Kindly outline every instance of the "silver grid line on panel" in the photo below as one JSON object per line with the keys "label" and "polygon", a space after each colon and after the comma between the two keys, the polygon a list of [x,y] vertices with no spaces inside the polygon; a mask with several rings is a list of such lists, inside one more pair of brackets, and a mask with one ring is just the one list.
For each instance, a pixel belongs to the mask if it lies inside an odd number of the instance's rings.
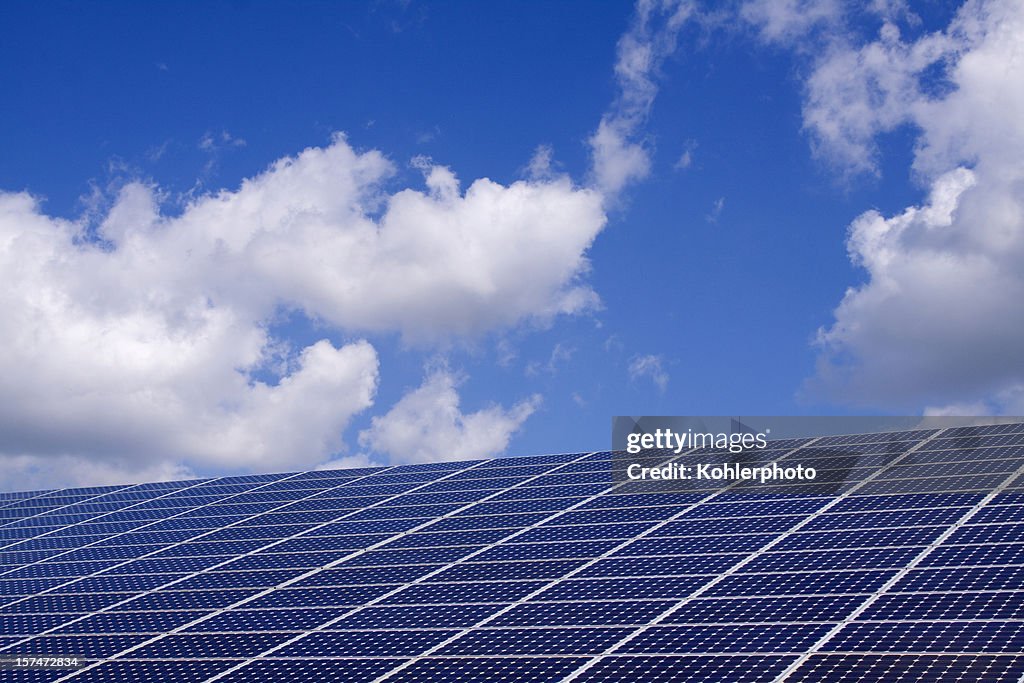
{"label": "silver grid line on panel", "polygon": [[[235,671],[259,662],[253,674],[306,672],[303,654],[332,661],[382,659],[390,669],[357,667],[363,675],[405,679],[417,674],[450,677],[476,671],[514,676],[522,670],[568,675],[578,663],[600,654],[606,661],[581,677],[606,681],[645,675],[649,662],[664,661],[647,675],[664,677],[669,671],[738,672],[736,662],[764,656],[769,679],[802,654],[809,655],[794,677],[845,671],[851,676],[867,655],[884,655],[902,673],[915,657],[943,671],[942,659],[959,672],[973,666],[991,672],[1021,671],[1024,655],[1013,659],[1024,618],[1013,597],[1024,592],[1012,584],[1024,562],[1018,534],[1024,527],[1024,498],[1006,466],[1020,461],[1024,444],[1014,444],[1022,425],[978,444],[964,431],[930,432],[929,444],[910,442],[919,458],[886,446],[878,435],[863,437],[864,444],[828,436],[808,447],[800,462],[834,474],[822,487],[778,486],[741,488],[720,497],[688,495],[711,491],[687,491],[673,502],[653,505],[632,495],[616,496],[614,487],[595,490],[602,461],[591,460],[598,468],[537,458],[513,474],[514,459],[482,461],[495,471],[475,470],[496,480],[461,475],[474,467],[454,472],[424,468],[407,468],[408,476],[384,476],[395,484],[358,483],[349,496],[323,488],[317,473],[306,473],[311,491],[291,486],[229,502],[227,485],[210,496],[183,496],[177,506],[151,505],[146,510],[169,515],[159,519],[137,514],[112,522],[43,513],[41,521],[76,523],[80,537],[58,532],[52,542],[14,536],[0,552],[4,599],[13,606],[39,594],[40,585],[57,595],[5,614],[4,625],[26,635],[19,644],[52,632],[39,647],[69,648],[81,641],[98,656],[99,678],[106,682],[119,673],[168,676],[174,670],[190,680],[236,680]],[[236,609],[237,619],[219,620],[215,628],[165,630],[178,621],[105,619],[66,631],[60,623],[40,634],[38,624],[48,625],[92,609],[80,619],[110,610],[116,616],[169,612],[198,621]],[[912,640],[876,642],[863,636],[872,633],[893,634],[896,623],[921,625],[922,634],[973,634],[970,624],[979,623],[978,631],[948,652],[928,635],[920,650]],[[402,612],[376,608],[367,617],[337,625],[328,616],[377,607],[445,607],[443,615],[463,613],[459,622],[415,620],[403,629]],[[566,586],[548,596],[535,595],[530,604],[551,606],[536,617],[495,619],[487,610],[524,604],[515,582]],[[310,586],[253,604],[235,598],[244,594],[255,600],[279,587],[300,588],[282,579],[336,556],[338,571],[307,582]],[[635,589],[649,601],[646,612],[692,601],[693,607],[662,621],[611,606]],[[714,634],[720,627],[794,626],[793,636],[764,641],[751,629],[735,647]],[[477,632],[488,646],[472,647],[477,638],[445,651],[416,644],[425,637],[433,643],[444,632],[458,637],[461,632]],[[607,603],[612,618],[578,619],[558,604]],[[658,583],[610,583],[607,591],[600,580],[629,578],[686,577],[671,593],[652,590]],[[376,635],[393,630],[424,633],[398,648],[378,649]],[[73,500],[90,489],[42,493],[89,514],[102,505]],[[123,600],[98,610],[83,591],[88,585]],[[518,631],[538,634],[525,637],[541,649],[515,647],[516,654],[498,654]],[[440,487],[436,493],[412,493],[439,480],[441,474],[464,480],[461,485]],[[615,639],[647,627],[656,627],[639,641],[616,651]],[[569,573],[579,562],[592,563],[610,555],[620,560],[580,574]],[[120,512],[155,501],[117,500],[119,489],[106,489],[105,500],[116,499]],[[208,614],[181,610],[212,610],[219,589],[231,590],[232,604]],[[381,499],[388,492],[386,508],[362,517],[352,508]],[[144,562],[137,568],[144,581],[131,579],[132,562],[162,553],[169,555],[166,562]],[[715,589],[700,586],[724,571],[740,580]],[[302,624],[275,616],[277,612],[317,610]],[[931,596],[957,595],[953,609],[933,609]],[[464,591],[458,584],[505,583],[509,588]],[[321,631],[332,635],[286,651],[281,648]],[[239,652],[230,643],[249,632],[261,637]],[[852,467],[834,466],[828,451],[831,446],[854,463]],[[348,560],[369,550],[395,546],[409,553],[374,553],[357,561]],[[831,629],[837,636],[813,652],[804,651]],[[9,505],[39,511],[25,504],[23,499],[0,499],[0,511]],[[195,518],[149,531],[150,527],[182,515]],[[666,529],[682,507],[692,509],[686,520]],[[153,649],[137,650],[172,633],[178,637]],[[950,571],[970,567],[970,579],[959,583]],[[29,527],[40,539],[56,531],[53,526]],[[87,583],[77,591],[70,585],[89,576],[111,579]],[[156,593],[166,596],[131,607],[132,600]],[[583,475],[578,486],[562,471],[569,467]],[[996,484],[1008,495],[981,500]],[[903,613],[902,603],[890,596],[917,596]],[[406,597],[394,595],[417,583],[426,584]],[[693,637],[710,638],[704,649],[693,649]],[[198,568],[206,556],[227,562]],[[318,597],[319,588],[335,585],[329,598]],[[868,473],[874,476],[854,489],[847,487]],[[706,635],[686,635],[694,627],[709,628]],[[24,574],[14,570],[36,565],[46,568]],[[96,545],[103,549],[72,556],[75,551]],[[839,507],[817,505],[840,496]],[[435,532],[430,523],[453,518]],[[279,547],[279,543],[302,537],[309,540]],[[640,539],[644,541],[630,550],[615,550]],[[215,536],[219,530],[240,525],[244,528]],[[256,484],[230,496],[253,494]],[[457,566],[465,567],[441,578],[438,574]],[[344,671],[328,661],[323,671]],[[470,660],[493,660],[480,669]],[[541,526],[552,531],[522,535]],[[338,651],[324,645],[340,638]],[[523,484],[528,473],[542,480]],[[309,498],[320,498],[321,505],[302,503]],[[533,558],[548,568],[531,569]],[[483,558],[480,554],[496,547],[500,550]],[[613,629],[609,636],[589,629]],[[864,603],[880,599],[877,610]],[[842,623],[862,626],[842,631]],[[332,510],[336,518],[319,523]],[[16,638],[0,637],[11,647]],[[837,606],[822,612],[816,605]],[[761,593],[761,582],[773,587]],[[76,538],[82,545],[68,550]],[[506,493],[525,486],[519,494]]]}
{"label": "silver grid line on panel", "polygon": [[[190,486],[174,489],[158,496],[143,499],[119,509],[106,512],[88,520],[83,520],[74,524],[61,527],[61,531],[83,524],[92,523],[108,515],[119,513],[137,506],[170,496],[205,485],[211,480],[205,480]],[[164,521],[164,519],[156,520],[129,531],[120,532],[109,536],[105,536],[97,541],[70,548],[63,552],[58,552],[53,555],[18,567],[19,570],[25,567],[44,562],[50,562],[55,558],[93,545],[125,534],[134,532],[146,526]],[[34,536],[19,540],[6,546],[0,546],[0,552],[10,552],[13,547],[25,542],[40,539],[55,533],[58,529],[51,530]],[[7,574],[15,570],[0,570],[0,581]],[[12,551],[17,552],[16,548]]]}
{"label": "silver grid line on panel", "polygon": [[[179,577],[162,585],[139,592],[119,602],[108,605],[101,609],[85,614],[81,615],[62,624],[57,625],[41,632],[24,638],[16,642],[4,646],[0,646],[0,652],[16,646],[41,635],[46,635],[58,629],[79,621],[83,620],[96,614],[111,611],[113,608],[131,601],[148,594],[156,592],[192,577],[214,569],[218,564],[207,568],[188,573],[185,576]],[[206,531],[202,535],[213,533],[223,528],[229,528],[258,517],[271,511],[264,511],[239,520],[231,524]],[[85,577],[77,577],[68,582],[69,583],[86,578],[103,575],[109,568],[105,569]],[[251,554],[256,552],[260,549],[255,550],[241,555],[231,557],[219,564],[229,563],[236,560],[246,554]],[[353,479],[349,479],[339,485],[339,487],[349,483],[370,477],[378,472]],[[170,544],[168,547],[173,547],[183,544],[193,542],[197,538],[192,538]],[[253,488],[259,488],[279,483],[285,479],[277,479]],[[302,473],[295,473],[284,478],[286,479],[299,476]],[[42,591],[36,595],[48,592],[58,587],[56,587]],[[133,558],[126,561],[125,564],[135,561],[140,558]],[[286,505],[303,499],[303,498],[283,504]],[[275,543],[290,539],[284,538],[275,542]],[[35,596],[26,596],[25,599]],[[317,490],[318,494],[323,490]],[[161,552],[167,548],[161,548]]]}
{"label": "silver grid line on panel", "polygon": [[[366,548],[351,552],[321,567],[315,567],[275,586],[265,589],[236,602],[208,613],[128,648],[57,679],[57,683],[69,680],[108,661],[117,659],[135,650],[162,639],[168,635],[182,631],[215,616],[306,578],[361,554],[411,531],[391,535],[392,536]],[[460,469],[455,469],[440,477],[421,483],[417,486],[374,503],[362,509],[373,508],[412,492],[479,466],[487,461],[480,460]],[[264,547],[271,547],[331,524],[357,513],[362,510],[351,510],[339,517],[312,527],[290,537],[282,538]],[[241,557],[258,553],[262,549],[257,549],[225,561],[225,563],[232,562]],[[386,468],[362,477],[368,478],[395,468]],[[435,522],[437,518],[431,518],[424,525]],[[183,577],[174,582],[182,581],[189,577]],[[216,564],[204,571],[215,568]]]}
{"label": "silver grid line on panel", "polygon": [[[448,563],[409,582],[404,583],[389,591],[345,612],[337,617],[286,640],[259,654],[246,660],[207,679],[207,683],[211,683],[248,665],[253,661],[292,644],[312,633],[325,629],[330,625],[380,602],[412,585],[416,585],[437,574],[475,555],[486,551],[507,539],[506,538],[487,544],[466,556]],[[524,485],[538,478],[549,475],[556,470],[586,459],[595,453],[587,453],[569,462],[556,465],[552,470],[538,474],[514,485],[497,491],[466,506],[467,508]],[[509,537],[525,532],[544,521],[567,511],[561,510],[531,526],[520,529]],[[454,511],[447,516],[455,516],[459,511]],[[394,539],[387,539],[380,544],[385,544]],[[437,520],[435,519],[424,525],[425,527]],[[575,505],[582,505],[585,501],[581,501]],[[405,533],[415,533],[414,529]]]}
{"label": "silver grid line on panel", "polygon": [[[830,509],[834,507],[857,490],[877,478],[887,469],[883,466],[878,468],[870,475],[839,495],[832,498],[828,503],[807,515],[794,526],[777,535],[764,546],[749,554],[713,579],[688,595],[647,623],[641,626],[606,650],[602,655],[595,656],[564,679],[566,683],[577,678],[607,656],[639,637],[653,625],[657,625],[687,604],[698,598],[746,565],[765,553]],[[904,452],[891,463],[890,467],[918,450],[943,432],[939,431],[926,437],[910,449]]]}
{"label": "silver grid line on panel", "polygon": [[900,580],[924,560],[928,555],[965,524],[987,504],[1008,487],[1010,483],[1024,473],[1024,465],[1020,465],[1016,472],[1010,474],[1002,484],[979,501],[958,520],[953,524],[949,525],[947,529],[908,563],[907,563],[880,587],[863,603],[826,633],[779,675],[776,681],[780,682],[785,680],[838,634],[841,630],[854,621]]}
{"label": "silver grid line on panel", "polygon": [[35,500],[54,494],[69,490],[65,488],[60,489],[41,490],[33,492],[29,495],[18,498],[0,498],[5,501],[0,507],[0,511],[18,507],[20,503],[28,501]]}
{"label": "silver grid line on panel", "polygon": [[[246,520],[242,519],[235,523],[205,531],[197,529],[198,534],[192,537],[163,545],[152,551],[126,559],[122,562],[116,563],[92,573],[71,578],[67,581],[22,598],[27,599],[36,595],[47,594],[80,580],[108,574],[109,571],[136,561],[178,546],[194,542],[222,528],[227,528]],[[69,549],[64,553],[58,553],[61,555],[69,553],[130,534],[139,532],[147,527],[159,524],[167,520],[190,514],[194,511],[210,505],[219,504],[235,496],[242,495],[266,486],[270,486],[299,475],[298,472],[279,479],[272,480],[248,490],[237,493],[200,506],[183,508],[181,512],[162,518],[154,520],[130,530],[103,536],[96,541]],[[122,509],[128,509],[134,506],[179,493],[221,479],[204,481],[194,486],[174,489],[165,494],[130,505]],[[34,564],[49,563],[54,558],[46,558],[24,566],[30,566]],[[16,600],[0,604],[0,607],[6,607],[22,600]],[[45,534],[32,538],[23,540],[33,540],[45,536]],[[4,575],[10,572],[0,572],[0,581]],[[295,501],[290,501],[281,505],[290,504]],[[6,648],[0,646],[0,652]],[[111,512],[120,512],[121,510]]]}
{"label": "silver grid line on panel", "polygon": [[[430,656],[469,633],[489,623],[541,593],[554,587],[634,542],[647,536],[652,532],[725,492],[739,485],[738,481],[705,494],[703,498],[683,506],[676,513],[665,519],[657,522],[644,531],[633,537],[625,540],[579,566],[557,578],[550,580],[542,586],[494,613],[488,615],[471,627],[463,628],[456,634],[429,648],[376,678],[373,683],[381,683],[397,673],[413,665],[416,661]],[[814,443],[815,439],[811,440],[789,450],[781,459]],[[616,487],[625,486],[631,482],[620,482]],[[692,450],[677,457],[681,457],[693,454]],[[205,683],[210,683],[215,679],[210,679]]]}
{"label": "silver grid line on panel", "polygon": [[[115,493],[120,493],[141,486],[141,484],[126,485],[128,486],[119,487],[89,497],[52,508],[50,508],[38,513],[0,524],[0,529],[10,528],[14,528],[22,522],[47,516],[69,507],[95,501],[108,495]],[[199,485],[204,482],[200,482],[194,485]]]}

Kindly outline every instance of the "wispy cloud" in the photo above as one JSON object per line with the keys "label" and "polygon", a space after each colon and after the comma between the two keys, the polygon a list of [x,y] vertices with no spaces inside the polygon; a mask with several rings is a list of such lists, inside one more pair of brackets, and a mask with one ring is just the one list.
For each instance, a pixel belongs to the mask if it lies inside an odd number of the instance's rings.
{"label": "wispy cloud", "polygon": [[713,203],[711,209],[708,214],[705,215],[705,220],[709,223],[717,223],[718,220],[725,206],[725,197],[718,197]]}
{"label": "wispy cloud", "polygon": [[531,362],[526,366],[525,371],[528,376],[537,376],[542,370],[548,374],[553,375],[557,373],[559,369],[570,361],[576,352],[576,348],[559,342],[555,344],[549,357],[547,363]]}
{"label": "wispy cloud", "polygon": [[684,146],[683,151],[674,166],[675,169],[680,170],[684,170],[688,169],[692,166],[694,159],[694,155],[698,146],[696,140],[688,140]]}
{"label": "wispy cloud", "polygon": [[679,31],[694,11],[692,3],[681,0],[639,0],[630,29],[619,39],[615,69],[618,94],[610,109],[605,113],[590,140],[594,184],[605,196],[614,197],[629,183],[646,177],[650,170],[650,152],[639,138],[642,125],[648,117],[658,91],[656,80],[661,64],[675,51]]}
{"label": "wispy cloud", "polygon": [[628,372],[631,380],[636,381],[646,378],[653,382],[662,394],[666,391],[669,381],[669,375],[663,366],[663,358],[659,355],[648,354],[634,357],[630,362],[628,368]]}
{"label": "wispy cloud", "polygon": [[244,139],[233,136],[228,131],[223,131],[218,134],[214,134],[208,131],[200,138],[197,145],[200,150],[211,152],[215,152],[234,147],[244,147],[248,143]]}

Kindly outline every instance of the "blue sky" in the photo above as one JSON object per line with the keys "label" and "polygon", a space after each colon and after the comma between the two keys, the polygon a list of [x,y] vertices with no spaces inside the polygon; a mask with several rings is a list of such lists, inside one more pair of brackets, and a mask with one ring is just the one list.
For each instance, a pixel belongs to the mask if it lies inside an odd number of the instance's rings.
{"label": "blue sky", "polygon": [[613,414],[1015,413],[1023,404],[1024,195],[1018,153],[1024,149],[1020,3],[847,3],[755,0],[725,5],[676,2],[434,3],[411,1],[365,3],[5,3],[0,12],[0,76],[7,104],[0,109],[0,235],[7,245],[0,264],[12,286],[3,298],[0,441],[6,488],[491,455],[607,448]]}

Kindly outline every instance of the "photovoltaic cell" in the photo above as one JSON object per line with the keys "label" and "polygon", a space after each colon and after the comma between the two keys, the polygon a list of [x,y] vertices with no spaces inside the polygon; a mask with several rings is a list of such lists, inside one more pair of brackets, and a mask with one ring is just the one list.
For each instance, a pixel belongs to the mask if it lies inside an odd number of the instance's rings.
{"label": "photovoltaic cell", "polygon": [[577,680],[599,683],[610,683],[620,681],[649,681],[653,683],[668,683],[679,680],[708,682],[721,681],[772,681],[792,659],[776,656],[657,656],[620,656],[604,658]]}
{"label": "photovoltaic cell", "polygon": [[301,659],[257,660],[247,667],[217,680],[227,683],[249,683],[253,681],[350,681],[354,683],[362,683],[372,681],[399,665],[404,660],[398,659],[355,659],[349,658],[327,659],[306,657]]}
{"label": "photovoltaic cell", "polygon": [[806,682],[827,680],[960,681],[1015,681],[1024,675],[1024,656],[973,655],[960,656],[925,654],[884,655],[869,654],[865,655],[831,655],[813,656],[787,680]]}

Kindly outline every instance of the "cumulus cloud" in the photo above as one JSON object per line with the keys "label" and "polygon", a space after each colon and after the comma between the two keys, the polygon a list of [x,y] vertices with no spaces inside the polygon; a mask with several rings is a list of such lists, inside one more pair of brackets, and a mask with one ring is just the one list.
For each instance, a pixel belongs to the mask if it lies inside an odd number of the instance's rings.
{"label": "cumulus cloud", "polygon": [[[803,124],[817,156],[849,176],[861,174],[878,175],[879,151],[875,140],[878,134],[916,123],[936,84],[923,77],[930,67],[941,67],[956,57],[963,44],[952,33],[939,31],[906,42],[899,26],[914,30],[921,22],[901,0],[878,0],[862,5],[843,3],[832,0],[748,0],[740,6],[739,15],[765,42],[788,47],[812,57],[804,88]],[[863,25],[881,25],[876,39],[864,41],[860,37]]]}
{"label": "cumulus cloud", "polygon": [[[222,192],[194,204],[166,231],[154,220],[142,238],[189,255],[190,270],[220,293],[263,309],[283,302],[336,326],[358,331],[399,331],[411,342],[432,342],[516,324],[526,319],[581,312],[597,304],[596,294],[580,280],[590,266],[584,254],[606,221],[597,194],[591,190],[576,188],[565,175],[543,181],[519,181],[506,186],[480,178],[463,191],[453,171],[422,158],[416,160],[425,177],[425,190],[405,189],[387,195],[382,186],[395,170],[379,152],[358,153],[339,136],[329,147],[308,149],[294,158],[282,159],[262,175],[244,182],[238,192]],[[223,230],[209,230],[210,224],[223,226]]]}
{"label": "cumulus cloud", "polygon": [[[599,195],[556,175],[502,185],[483,178],[463,189],[451,170],[421,159],[425,187],[385,191],[396,169],[377,151],[357,152],[340,135],[329,144],[279,161],[235,190],[196,197],[178,216],[162,213],[159,188],[137,183],[126,185],[96,227],[46,215],[35,198],[25,193],[0,193],[0,270],[5,276],[0,305],[0,461],[8,473],[16,469],[48,472],[49,482],[137,479],[213,469],[282,469],[314,466],[344,451],[342,433],[352,416],[372,406],[379,375],[377,353],[368,341],[356,339],[340,346],[324,340],[294,351],[269,331],[282,311],[298,311],[343,334],[398,333],[411,343],[428,344],[587,310],[597,304],[597,296],[583,281],[589,267],[585,253],[605,222]],[[522,420],[529,413],[519,410],[494,416]],[[468,423],[472,434],[489,412]],[[88,466],[66,467],[69,457]]]}
{"label": "cumulus cloud", "polygon": [[[877,40],[856,50],[861,57],[842,68],[829,66],[829,87],[811,86],[822,97],[820,112],[853,111],[822,115],[839,142],[828,144],[855,165],[871,164],[870,140],[902,120],[919,130],[913,170],[930,187],[928,200],[888,217],[876,211],[865,212],[850,225],[848,247],[852,261],[867,272],[867,282],[849,289],[836,310],[834,324],[819,331],[820,366],[811,388],[839,399],[886,406],[931,406],[937,412],[967,408],[999,413],[1020,410],[1024,373],[1024,172],[1024,55],[1024,4],[1018,0],[965,3],[946,30],[905,42],[893,24],[886,24]],[[943,88],[928,85],[939,68]]]}
{"label": "cumulus cloud", "polygon": [[662,357],[658,355],[649,354],[635,357],[631,360],[628,366],[628,372],[631,380],[636,381],[643,378],[650,379],[663,394],[666,389],[669,381],[669,373],[664,369]]}
{"label": "cumulus cloud", "polygon": [[[618,94],[591,137],[591,184],[581,188],[557,170],[549,147],[539,146],[522,180],[505,185],[482,177],[464,186],[451,169],[420,157],[412,165],[423,173],[423,184],[393,191],[396,165],[378,151],[356,151],[340,134],[328,145],[283,158],[236,189],[203,194],[200,180],[183,211],[166,213],[160,187],[134,181],[75,221],[49,216],[30,193],[0,193],[0,268],[7,284],[0,294],[0,463],[11,476],[0,485],[22,487],[29,471],[50,484],[176,477],[213,470],[278,469],[366,463],[365,454],[349,455],[342,435],[351,418],[372,406],[380,373],[376,351],[362,336],[398,333],[409,345],[430,346],[596,309],[601,302],[587,283],[589,247],[606,222],[604,208],[625,186],[650,172],[650,152],[640,134],[657,92],[658,69],[675,48],[677,34],[693,10],[686,0],[639,0],[632,25],[619,42],[615,70]],[[499,453],[538,404],[539,398],[462,415],[453,377],[435,373],[365,432],[360,441],[397,459],[401,417],[420,427],[414,458],[424,459]],[[273,335],[276,320],[297,312],[349,341],[339,345],[325,339],[299,350]],[[206,175],[222,151],[246,144],[228,132],[209,132],[197,144],[212,156]],[[550,368],[564,359],[553,353]]]}
{"label": "cumulus cloud", "polygon": [[409,392],[384,415],[372,418],[371,427],[359,433],[359,442],[362,447],[387,457],[391,464],[483,458],[499,455],[505,451],[512,436],[541,403],[541,396],[534,395],[507,409],[498,404],[469,414],[461,412],[458,390],[459,377],[445,369],[431,371],[421,386]]}
{"label": "cumulus cloud", "polygon": [[807,83],[807,98],[804,108],[804,126],[810,133],[817,153],[846,172],[878,174],[878,150],[875,141],[878,134],[895,130],[901,126],[919,124],[922,117],[926,117],[931,100],[921,76],[926,69],[954,56],[959,43],[943,33],[927,35],[915,41],[905,43],[896,24],[885,22],[876,40],[861,46],[834,46],[828,56],[817,64]]}
{"label": "cumulus cloud", "polygon": [[610,110],[603,116],[596,131],[590,138],[594,185],[605,195],[614,196],[629,183],[646,177],[650,170],[650,152],[637,138],[641,126],[649,115],[658,90],[655,79],[662,62],[674,52],[679,31],[694,11],[692,3],[681,0],[638,0],[631,28],[619,39],[615,69],[618,95]]}

